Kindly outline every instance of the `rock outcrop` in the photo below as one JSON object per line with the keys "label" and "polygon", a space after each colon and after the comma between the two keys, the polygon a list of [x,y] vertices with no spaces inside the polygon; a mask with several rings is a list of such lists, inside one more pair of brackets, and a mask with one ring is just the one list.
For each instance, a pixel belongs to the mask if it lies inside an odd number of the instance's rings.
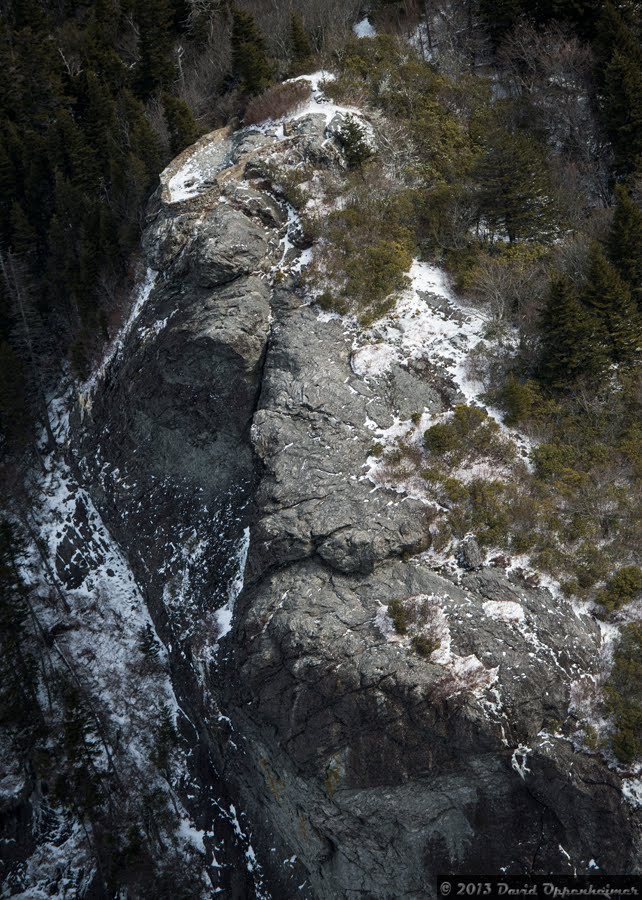
{"label": "rock outcrop", "polygon": [[[144,240],[147,262],[158,274],[153,291],[77,431],[76,463],[142,582],[159,633],[168,647],[177,694],[197,729],[199,753],[215,768],[215,787],[245,813],[267,889],[274,898],[415,898],[436,896],[437,877],[448,872],[528,874],[584,872],[596,864],[606,875],[637,871],[640,860],[636,825],[617,778],[599,756],[577,752],[566,736],[572,685],[597,675],[601,636],[595,622],[565,601],[496,569],[485,568],[478,547],[467,546],[458,573],[438,575],[429,561],[431,507],[402,493],[375,487],[364,475],[375,432],[415,409],[440,410],[445,397],[430,381],[429,368],[393,366],[378,378],[362,378],[350,364],[354,336],[348,323],[305,304],[297,290],[297,268],[285,265],[296,225],[270,180],[269,156],[285,166],[296,157],[334,166],[340,153],[316,116],[297,120],[285,136],[257,131],[221,137],[201,192],[191,184],[189,199],[174,198],[165,178]],[[250,536],[245,586],[237,601],[231,632],[221,638],[221,607],[231,608],[231,585],[238,580],[238,547],[247,526]],[[393,600],[422,618],[428,643],[414,646],[393,628],[388,607]],[[233,891],[225,870],[219,883],[231,896],[261,895],[255,879],[241,880]]]}

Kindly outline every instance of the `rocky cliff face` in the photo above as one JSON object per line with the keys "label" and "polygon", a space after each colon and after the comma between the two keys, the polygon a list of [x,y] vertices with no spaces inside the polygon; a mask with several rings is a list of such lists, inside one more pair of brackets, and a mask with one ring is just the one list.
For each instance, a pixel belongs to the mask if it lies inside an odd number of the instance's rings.
{"label": "rocky cliff face", "polygon": [[[374,485],[365,475],[375,435],[419,409],[437,413],[457,398],[454,384],[435,379],[428,354],[409,364],[401,360],[366,375],[355,362],[355,325],[305,304],[298,287],[300,233],[269,165],[340,165],[330,114],[313,110],[282,129],[211,135],[164,173],[143,243],[155,283],[118,356],[76,413],[74,460],[134,569],[168,653],[175,692],[192,728],[181,729],[194,750],[193,782],[206,783],[210,804],[195,792],[191,802],[200,823],[231,848],[216,875],[227,896],[411,898],[433,896],[438,875],[451,871],[510,874],[637,871],[640,859],[636,821],[616,775],[599,756],[577,752],[564,734],[577,685],[598,675],[601,638],[595,622],[562,599],[496,567],[488,568],[469,545],[458,569],[437,573],[429,552],[431,508],[423,499]],[[425,643],[413,645],[393,628],[388,610],[392,601],[422,625]],[[240,840],[228,815],[214,829],[213,807],[242,809],[253,847]],[[420,302],[439,306],[438,298],[425,293]],[[237,597],[246,549],[245,585]]]}

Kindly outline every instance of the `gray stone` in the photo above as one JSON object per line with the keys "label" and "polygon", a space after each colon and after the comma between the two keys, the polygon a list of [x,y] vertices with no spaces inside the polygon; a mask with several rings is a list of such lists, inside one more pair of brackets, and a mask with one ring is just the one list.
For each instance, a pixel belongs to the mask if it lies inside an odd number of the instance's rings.
{"label": "gray stone", "polygon": [[226,205],[219,205],[200,223],[197,235],[192,245],[190,261],[194,271],[195,280],[199,286],[210,288],[216,287],[257,270],[265,260],[267,250],[265,233],[259,225],[252,222],[240,212]]}
{"label": "gray stone", "polygon": [[457,558],[461,567],[468,570],[473,570],[480,569],[484,563],[484,558],[477,542],[474,537],[469,537],[461,543],[458,552]]}
{"label": "gray stone", "polygon": [[[449,578],[434,573],[428,555],[430,512],[421,502],[373,485],[365,476],[374,431],[425,407],[438,411],[457,394],[435,377],[429,363],[393,366],[386,377],[365,381],[350,369],[353,335],[346,322],[322,318],[298,298],[293,279],[271,288],[267,277],[281,224],[273,199],[231,181],[226,202],[181,214],[160,208],[144,239],[149,262],[163,274],[84,421],[76,420],[77,464],[138,575],[159,631],[167,644],[177,697],[192,723],[196,782],[215,776],[212,791],[242,810],[274,898],[422,898],[435,896],[435,880],[440,871],[527,874],[586,870],[593,857],[606,875],[635,870],[639,863],[637,824],[622,799],[619,780],[600,757],[581,754],[556,729],[573,717],[568,705],[574,682],[599,677],[600,631],[590,616],[578,616],[568,602],[483,565],[478,547],[470,540],[462,549],[464,572]],[[391,633],[385,610],[393,598],[412,603],[427,603],[440,643],[427,659],[413,650],[409,640]],[[217,609],[229,599],[239,538],[249,525],[250,544],[244,591],[237,600],[233,628],[214,655],[198,657],[198,649]],[[317,121],[297,124],[312,153],[326,154]],[[233,137],[236,157],[259,148],[262,139],[249,132]],[[231,853],[228,873],[244,866],[230,830],[221,852]],[[258,154],[252,161],[254,174],[268,168]],[[244,883],[228,896],[252,896]],[[273,862],[297,857],[291,869]]]}

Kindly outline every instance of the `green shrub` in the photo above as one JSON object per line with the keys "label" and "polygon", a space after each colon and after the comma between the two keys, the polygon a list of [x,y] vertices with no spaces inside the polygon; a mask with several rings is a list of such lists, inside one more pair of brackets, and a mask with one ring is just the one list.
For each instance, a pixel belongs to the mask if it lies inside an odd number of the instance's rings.
{"label": "green shrub", "polygon": [[612,612],[631,602],[642,589],[642,571],[637,565],[621,567],[609,580],[605,588],[599,593],[597,598],[607,612]]}
{"label": "green shrub", "polygon": [[335,312],[341,315],[345,315],[348,311],[348,307],[345,301],[338,297],[332,294],[328,291],[325,291],[315,299],[316,304],[325,311],[330,312]]}
{"label": "green shrub", "polygon": [[447,522],[449,528],[454,536],[461,539],[471,530],[471,517],[467,509],[459,505],[453,507],[449,512]]}
{"label": "green shrub", "polygon": [[412,638],[411,645],[414,651],[419,655],[425,658],[429,658],[433,652],[439,649],[441,642],[437,639],[422,635],[416,635]]}
{"label": "green shrub", "polygon": [[501,394],[500,402],[505,412],[505,421],[510,426],[515,426],[530,418],[541,409],[542,401],[541,393],[538,386],[532,381],[521,382],[511,373],[508,378]]}
{"label": "green shrub", "polygon": [[424,434],[424,445],[426,449],[435,454],[443,454],[454,450],[459,446],[460,438],[456,431],[451,424],[438,423],[427,429]]}
{"label": "green shrub", "polygon": [[602,550],[591,542],[583,542],[573,555],[573,571],[578,581],[580,588],[585,592],[594,587],[596,583],[603,580],[607,575],[612,566],[610,559]]}
{"label": "green shrub", "polygon": [[443,480],[443,486],[448,500],[452,503],[463,503],[469,499],[469,494],[468,487],[462,482],[455,478],[450,477]]}
{"label": "green shrub", "polygon": [[392,621],[396,632],[402,636],[407,634],[409,623],[409,618],[408,611],[404,605],[402,600],[395,598],[388,605],[388,614]]}
{"label": "green shrub", "polygon": [[359,307],[370,307],[386,298],[390,294],[407,286],[408,282],[406,275],[412,264],[412,251],[407,245],[397,240],[382,239],[366,247],[346,261],[345,270],[347,278],[345,293],[348,299],[355,299]]}
{"label": "green shrub", "polygon": [[427,429],[424,434],[424,446],[429,450],[438,454],[450,452],[463,446],[472,433],[488,420],[487,413],[480,409],[461,404],[455,407],[451,421],[447,423],[438,423]]}
{"label": "green shrub", "polygon": [[587,748],[590,752],[597,752],[600,748],[600,742],[599,735],[595,727],[589,724],[585,724],[583,727],[585,744]]}
{"label": "green shrub", "polygon": [[410,268],[416,248],[414,233],[407,218],[413,203],[402,193],[402,197],[380,196],[378,189],[374,200],[369,195],[369,186],[365,183],[355,184],[346,207],[332,211],[328,217],[324,231],[324,239],[319,245],[316,257],[316,270],[325,284],[339,285],[340,297],[348,308],[358,314],[362,325],[367,326],[390,310],[394,303],[393,294],[409,284],[406,274]]}
{"label": "green shrub", "polygon": [[367,136],[364,127],[351,115],[347,115],[338,133],[338,138],[343,150],[347,164],[350,169],[362,169],[363,165],[374,156],[374,152],[367,140]]}
{"label": "green shrub", "polygon": [[535,468],[536,475],[543,479],[559,478],[568,475],[574,471],[577,463],[577,452],[572,445],[561,443],[545,443],[534,449],[531,453],[531,459]]}
{"label": "green shrub", "polygon": [[509,507],[504,501],[505,485],[501,482],[476,479],[469,486],[469,492],[472,511],[472,523],[477,539],[482,546],[508,546],[510,530],[510,520]]}

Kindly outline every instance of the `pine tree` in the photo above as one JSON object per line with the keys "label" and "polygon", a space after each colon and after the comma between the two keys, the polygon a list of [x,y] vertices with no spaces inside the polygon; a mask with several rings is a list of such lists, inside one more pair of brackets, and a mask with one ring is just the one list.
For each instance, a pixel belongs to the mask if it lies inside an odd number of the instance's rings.
{"label": "pine tree", "polygon": [[530,239],[545,240],[555,234],[555,209],[544,156],[532,138],[522,133],[512,134],[501,128],[496,128],[488,134],[486,150],[475,169],[479,188],[478,197],[480,217],[493,235],[500,231],[505,232],[511,242]]}
{"label": "pine tree", "polygon": [[1,341],[0,346],[0,453],[22,452],[32,437],[32,421],[29,409],[27,381],[25,370],[20,359],[7,341]]}
{"label": "pine tree", "polygon": [[46,389],[54,368],[55,354],[50,336],[42,321],[36,306],[24,269],[11,252],[0,253],[0,272],[4,282],[4,286],[12,308],[12,345],[29,375],[29,396],[34,416],[45,429],[49,449],[56,446],[49,418],[46,397]]}
{"label": "pine tree", "polygon": [[628,174],[634,171],[642,158],[642,66],[635,57],[616,49],[605,70],[605,97],[604,120],[612,142],[616,158],[616,170],[622,174]]}
{"label": "pine tree", "polygon": [[171,81],[174,72],[171,59],[172,43],[172,33],[171,26],[173,11],[168,0],[137,0],[136,11],[136,19],[139,25],[140,37],[140,60],[137,67],[137,85],[142,96],[147,98],[156,88]]}
{"label": "pine tree", "polygon": [[298,13],[293,13],[290,20],[290,30],[292,50],[292,57],[293,67],[297,70],[303,69],[312,55],[312,47],[301,17]]}
{"label": "pine tree", "polygon": [[617,185],[616,190],[616,204],[608,240],[609,258],[627,284],[639,309],[642,313],[642,211],[622,185]]}
{"label": "pine tree", "polygon": [[607,349],[612,360],[618,364],[630,364],[639,360],[642,349],[642,328],[639,315],[630,291],[615,269],[608,261],[599,244],[595,243],[591,249],[588,273],[581,292],[581,300],[584,305],[601,324],[607,339]]}
{"label": "pine tree", "polygon": [[178,740],[178,734],[175,727],[174,718],[169,708],[165,705],[160,709],[159,721],[156,730],[154,746],[151,755],[151,759],[153,763],[162,773],[166,774],[168,770],[171,752]]}
{"label": "pine tree", "polygon": [[605,346],[606,338],[599,323],[588,309],[582,305],[572,282],[567,276],[560,276],[553,280],[547,302],[542,315],[542,354],[539,370],[541,379],[555,389],[569,388],[580,377],[599,378],[605,371],[609,362]]}
{"label": "pine tree", "polygon": [[37,238],[37,233],[29,221],[20,204],[14,201],[11,208],[10,217],[12,235],[11,240],[11,246],[14,252],[23,257],[33,253],[35,249]]}
{"label": "pine tree", "polygon": [[480,0],[479,12],[489,34],[494,47],[498,47],[503,38],[514,26],[524,12],[524,5],[523,0]]}
{"label": "pine tree", "polygon": [[616,50],[631,58],[639,64],[642,63],[642,49],[635,33],[636,11],[629,5],[623,2],[618,3],[617,7],[607,0],[603,5],[601,13],[595,29],[595,33],[592,43],[592,47],[598,61],[598,76],[611,59]]}
{"label": "pine tree", "polygon": [[373,151],[366,139],[366,135],[364,129],[354,117],[348,114],[345,118],[338,135],[349,169],[355,169],[362,170],[363,166],[373,155]]}
{"label": "pine tree", "polygon": [[163,96],[163,102],[167,124],[169,129],[172,154],[177,154],[186,147],[192,144],[198,139],[200,131],[188,105],[184,100],[165,92]]}
{"label": "pine tree", "polygon": [[126,120],[128,125],[128,143],[130,151],[143,162],[148,178],[148,183],[144,187],[145,192],[157,176],[162,167],[162,155],[157,136],[152,129],[146,116],[144,105],[128,90],[121,92],[118,102],[119,115],[123,116]]}
{"label": "pine tree", "polygon": [[269,85],[271,78],[271,72],[267,57],[264,40],[257,27],[254,18],[251,14],[241,10],[234,6],[232,10],[232,68],[234,77],[238,80],[245,94],[252,96],[262,93]]}
{"label": "pine tree", "polygon": [[30,644],[30,636],[28,624],[29,612],[25,586],[20,576],[16,561],[21,551],[21,543],[14,525],[3,518],[0,522],[0,723],[18,729],[33,728],[40,717],[37,695],[37,662]]}
{"label": "pine tree", "polygon": [[600,0],[553,0],[550,4],[552,18],[572,23],[575,29],[583,36],[588,38],[593,34],[602,4]]}
{"label": "pine tree", "polygon": [[147,659],[154,660],[159,657],[161,647],[153,629],[149,623],[139,629],[138,636],[138,649]]}

